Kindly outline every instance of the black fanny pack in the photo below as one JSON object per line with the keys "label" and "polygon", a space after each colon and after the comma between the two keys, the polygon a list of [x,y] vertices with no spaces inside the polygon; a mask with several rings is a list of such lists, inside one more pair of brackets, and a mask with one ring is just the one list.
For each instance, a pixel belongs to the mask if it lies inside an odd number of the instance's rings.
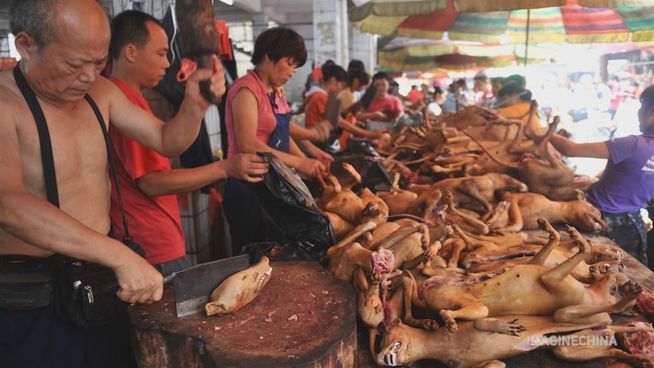
{"label": "black fanny pack", "polygon": [[[117,292],[119,287],[114,273],[112,269],[96,264],[81,261],[60,255],[48,258],[52,264],[49,281],[44,273],[42,280],[37,277],[36,282],[29,282],[30,288],[25,288],[27,281],[32,273],[29,269],[24,269],[13,277],[14,283],[7,282],[2,287],[8,296],[7,309],[25,309],[31,306],[35,308],[46,306],[51,298],[55,310],[59,316],[78,326],[95,326],[109,323],[120,311],[125,309],[126,304],[118,299]],[[14,78],[34,117],[38,133],[41,150],[41,157],[48,201],[59,208],[58,190],[51,141],[45,116],[34,92],[28,84],[18,65],[13,70]],[[144,255],[142,248],[135,244],[129,233],[112,159],[112,148],[104,120],[96,104],[89,95],[83,96],[96,116],[105,140],[110,171],[115,183],[124,229],[123,243],[139,254]],[[22,286],[24,294],[16,293]],[[46,297],[48,290],[51,297]]]}
{"label": "black fanny pack", "polygon": [[5,256],[0,258],[0,308],[10,311],[31,310],[46,307],[51,304],[57,315],[78,326],[82,327],[103,325],[112,320],[120,311],[125,309],[125,303],[119,300],[116,294],[118,286],[113,270],[93,263],[72,261],[60,256],[54,256],[47,258]]}
{"label": "black fanny pack", "polygon": [[15,256],[0,256],[0,308],[11,311],[24,310],[29,310],[44,307],[50,304],[52,299],[54,269],[55,265],[52,259],[41,259],[29,257]]}
{"label": "black fanny pack", "polygon": [[119,313],[126,308],[126,304],[117,297],[118,285],[115,275],[112,269],[96,264],[78,261],[59,261],[54,276],[54,311],[61,317],[78,326],[82,327],[104,325],[111,321]]}

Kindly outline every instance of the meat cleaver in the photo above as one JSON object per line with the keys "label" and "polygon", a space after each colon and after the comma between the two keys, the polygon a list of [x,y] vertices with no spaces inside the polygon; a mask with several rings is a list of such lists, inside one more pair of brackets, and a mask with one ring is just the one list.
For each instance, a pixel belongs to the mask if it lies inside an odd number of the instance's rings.
{"label": "meat cleaver", "polygon": [[183,317],[203,311],[205,306],[212,291],[222,282],[230,276],[249,267],[249,258],[247,254],[221,259],[215,261],[199,264],[174,273],[164,278],[164,284],[169,285],[174,285],[175,292],[176,314],[177,317]]}

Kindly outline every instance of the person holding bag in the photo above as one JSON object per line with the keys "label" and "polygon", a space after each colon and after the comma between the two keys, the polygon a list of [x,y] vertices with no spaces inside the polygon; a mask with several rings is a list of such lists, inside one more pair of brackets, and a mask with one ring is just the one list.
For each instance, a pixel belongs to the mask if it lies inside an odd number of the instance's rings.
{"label": "person holding bag", "polygon": [[[320,180],[326,173],[327,167],[318,160],[306,158],[289,134],[290,128],[290,115],[274,112],[287,103],[278,91],[295,73],[296,69],[306,62],[307,54],[303,38],[293,30],[281,27],[265,30],[256,38],[252,60],[255,68],[234,82],[230,89],[227,97],[225,118],[228,137],[228,159],[240,153],[272,152],[285,164],[297,170],[300,174]],[[257,197],[247,185],[241,180],[230,178],[227,183],[224,204],[225,212],[230,228],[233,254],[238,254],[247,243],[265,241],[266,234]]]}

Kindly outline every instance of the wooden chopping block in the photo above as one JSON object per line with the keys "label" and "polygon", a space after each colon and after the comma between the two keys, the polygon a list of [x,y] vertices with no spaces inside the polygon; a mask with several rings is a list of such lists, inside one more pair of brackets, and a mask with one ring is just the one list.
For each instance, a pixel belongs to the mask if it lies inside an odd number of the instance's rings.
{"label": "wooden chopping block", "polygon": [[203,313],[181,318],[175,316],[174,291],[171,286],[165,289],[162,301],[151,305],[138,305],[129,309],[136,357],[139,367],[286,367],[355,367],[357,350],[356,315],[355,297],[351,285],[333,278],[329,272],[313,262],[273,262],[271,279],[254,301],[237,312],[219,317],[208,317]]}

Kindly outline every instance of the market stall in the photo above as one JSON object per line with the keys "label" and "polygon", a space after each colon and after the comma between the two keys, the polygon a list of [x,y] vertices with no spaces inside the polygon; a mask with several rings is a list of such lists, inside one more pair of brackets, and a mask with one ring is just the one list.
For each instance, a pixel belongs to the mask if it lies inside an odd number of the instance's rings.
{"label": "market stall", "polygon": [[[251,86],[232,85],[232,93],[245,92],[246,105],[222,92],[221,71],[207,82],[182,78],[185,72],[208,66],[220,70],[217,54],[228,55],[233,65],[247,47],[228,38],[225,22],[214,22],[216,3],[178,0],[165,18],[170,43],[154,18],[142,21],[161,33],[145,29],[148,41],[159,40],[158,57],[162,74],[171,62],[183,69],[174,79],[182,115],[165,124],[153,119],[142,131],[128,124],[132,114],[147,122],[151,116],[113,99],[111,84],[99,91],[90,80],[80,95],[60,104],[47,103],[49,81],[65,89],[84,76],[62,78],[57,68],[67,63],[72,44],[58,44],[62,52],[50,66],[26,31],[17,37],[24,59],[0,58],[7,93],[16,99],[16,82],[25,98],[10,101],[26,114],[7,130],[10,171],[2,196],[3,242],[0,257],[0,331],[0,367],[51,364],[51,356],[109,361],[113,345],[141,367],[365,367],[396,366],[460,368],[654,366],[654,277],[642,248],[620,247],[612,231],[619,227],[640,246],[653,224],[640,212],[654,194],[641,176],[654,174],[654,86],[610,90],[586,72],[566,79],[566,87],[528,91],[526,64],[557,59],[557,51],[540,43],[622,43],[631,50],[654,36],[654,4],[644,0],[392,0],[348,1],[350,21],[361,30],[381,35],[376,73],[357,59],[345,71],[345,56],[329,53],[348,37],[337,20],[346,15],[344,2],[313,1],[315,42],[309,43],[296,30],[272,29],[288,33],[293,47],[271,47],[278,37],[264,38],[266,51],[247,56],[262,59],[248,75]],[[134,216],[156,228],[138,240],[134,221],[129,232],[114,166],[110,164],[126,248],[105,236],[110,225],[107,209],[110,191],[103,151],[79,142],[100,142],[100,132],[74,131],[80,116],[111,117],[113,126],[145,139],[163,153],[178,154],[201,127],[201,112],[211,105],[225,107],[225,129],[211,138],[232,144],[228,157],[212,157],[231,147],[201,150],[208,166],[202,171],[172,171],[164,157],[154,176],[183,181],[218,172],[187,191],[228,179],[240,192],[211,188],[211,211],[191,211],[216,221],[215,244],[236,255],[194,265],[181,263],[194,250],[179,239],[174,260],[151,260],[142,240],[164,238],[163,229],[192,232],[193,242],[209,243],[209,227],[158,222],[147,212]],[[644,134],[620,140],[622,152],[610,143],[590,145],[591,157],[610,159],[604,170],[617,178],[601,204],[592,195],[606,177],[581,175],[569,161],[579,147],[561,129],[567,112],[590,113],[538,106],[549,95],[572,100],[573,92],[594,101],[629,98],[630,117]],[[287,102],[293,102],[280,87],[287,84],[313,48],[330,62],[312,66],[303,94],[306,100],[304,120]],[[81,21],[105,27],[97,33],[108,40],[104,11],[93,0],[66,8]],[[36,119],[40,139],[56,145],[39,160],[35,134],[23,128]],[[223,199],[236,209],[247,209],[240,222],[221,218]],[[498,73],[487,68],[524,63],[525,67],[491,85]],[[134,191],[150,200],[161,195],[142,186],[145,175],[128,180]],[[224,227],[230,221],[233,229],[262,236],[240,244]],[[104,54],[104,45],[73,26],[70,36],[80,36]],[[53,154],[59,175],[64,216],[42,200],[60,206]],[[276,51],[297,48],[304,52],[274,60]],[[613,203],[623,195],[638,205],[625,209]],[[84,350],[95,336],[103,354]],[[43,312],[47,316],[36,336],[30,333]],[[621,171],[615,167],[637,156],[640,161]],[[140,83],[134,94],[148,111]],[[130,77],[150,70],[148,66],[117,76]],[[259,25],[247,24],[241,33],[249,37]],[[654,69],[649,69],[641,82],[652,84]],[[265,122],[275,132],[259,138]],[[68,212],[71,205],[99,213]],[[402,79],[408,94],[384,70]],[[107,140],[108,157],[120,152]],[[90,268],[97,262],[103,265],[100,277]],[[168,47],[182,53],[168,60]],[[99,328],[122,330],[107,336]],[[120,73],[122,56],[112,66]],[[447,75],[452,68],[469,72]],[[240,142],[242,130],[253,133]],[[592,130],[578,119],[577,128]],[[106,248],[89,248],[91,240]],[[262,0],[266,11],[275,4]],[[23,6],[23,19],[32,12]],[[341,96],[351,104],[343,109]]]}
{"label": "market stall", "polygon": [[[233,314],[207,317],[202,313],[180,318],[174,317],[172,291],[168,289],[164,303],[130,310],[142,366],[174,367],[178,358],[191,356],[198,366],[261,366],[262,359],[285,367],[293,359],[293,366],[353,366],[359,358],[359,366],[418,364],[432,367],[430,360],[463,367],[500,366],[500,360],[513,367],[577,366],[564,361],[588,361],[587,367],[605,366],[607,358],[645,365],[653,337],[651,325],[639,312],[651,313],[646,304],[654,284],[654,274],[606,238],[592,235],[608,228],[598,211],[578,193],[594,180],[577,176],[547,143],[558,122],[557,118],[546,131],[539,127],[532,104],[526,103],[527,111],[523,116],[508,118],[496,111],[473,107],[438,117],[426,117],[420,124],[397,126],[375,144],[378,157],[349,157],[341,159],[316,201],[330,221],[336,243],[326,248],[310,250],[318,260],[325,255],[326,270],[314,263],[273,262],[271,280],[253,302]],[[548,341],[564,341],[569,334],[593,342],[590,351],[584,347],[548,345]],[[599,334],[620,342],[620,349],[590,337]],[[286,172],[288,182],[303,186]],[[371,176],[371,167],[385,172]],[[264,252],[274,259],[277,253],[268,249]],[[632,309],[638,298],[640,309]],[[520,158],[529,152],[530,160]]]}

